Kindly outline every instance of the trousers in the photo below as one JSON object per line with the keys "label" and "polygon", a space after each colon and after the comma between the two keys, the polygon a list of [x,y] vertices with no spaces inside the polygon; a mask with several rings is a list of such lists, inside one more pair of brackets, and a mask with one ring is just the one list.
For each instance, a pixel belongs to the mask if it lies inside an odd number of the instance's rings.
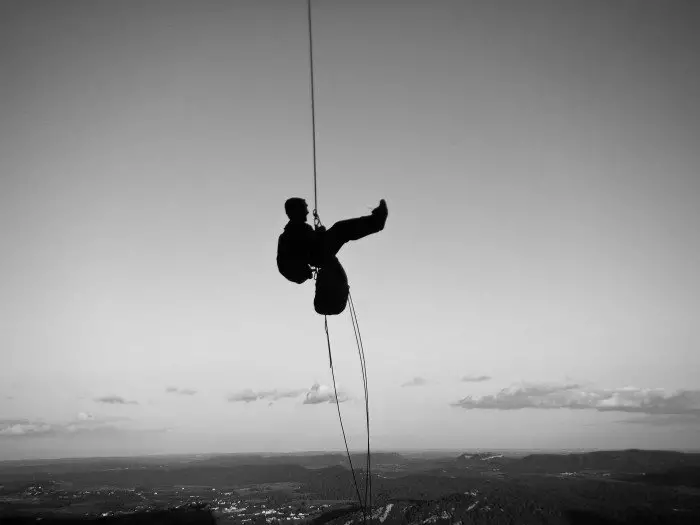
{"label": "trousers", "polygon": [[383,226],[375,216],[371,215],[336,222],[331,228],[324,232],[319,232],[316,249],[312,257],[312,265],[319,268],[317,276],[314,303],[315,311],[321,315],[337,315],[343,312],[346,306],[349,295],[349,285],[347,275],[337,256],[343,245],[350,241],[357,240],[382,230]]}
{"label": "trousers", "polygon": [[371,215],[343,220],[337,222],[325,232],[317,232],[318,235],[316,245],[312,251],[312,256],[311,265],[316,267],[321,268],[328,264],[335,266],[337,262],[336,256],[345,243],[351,241],[358,240],[367,236],[378,232],[382,230],[383,226],[376,217]]}

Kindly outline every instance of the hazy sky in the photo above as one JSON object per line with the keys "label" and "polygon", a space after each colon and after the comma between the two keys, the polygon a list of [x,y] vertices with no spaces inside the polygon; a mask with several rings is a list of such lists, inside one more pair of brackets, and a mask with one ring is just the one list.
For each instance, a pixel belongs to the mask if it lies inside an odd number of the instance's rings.
{"label": "hazy sky", "polygon": [[[386,197],[390,213],[385,231],[344,247],[339,256],[349,275],[367,357],[374,448],[548,448],[693,447],[700,443],[700,169],[700,5],[693,1],[317,0],[313,1],[320,214],[325,224],[365,213]],[[282,202],[291,195],[313,200],[307,18],[305,0],[135,1],[3,1],[0,14],[0,458],[155,452],[266,451],[340,449],[344,446],[328,387],[331,380],[321,316],[313,312],[314,283],[290,284],[275,269],[276,242],[286,220]],[[345,422],[353,449],[364,447],[362,383],[349,313],[329,319]]]}

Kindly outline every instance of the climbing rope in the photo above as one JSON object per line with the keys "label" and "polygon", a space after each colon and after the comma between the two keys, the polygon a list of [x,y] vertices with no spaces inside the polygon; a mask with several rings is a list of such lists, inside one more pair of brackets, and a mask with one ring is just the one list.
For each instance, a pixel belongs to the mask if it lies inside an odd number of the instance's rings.
{"label": "climbing rope", "polygon": [[312,127],[312,145],[313,167],[314,193],[314,207],[313,211],[314,223],[314,227],[317,228],[321,225],[321,223],[318,213],[317,176],[316,136],[315,113],[315,100],[314,77],[313,45],[311,7],[311,0],[307,0],[308,27],[309,43],[310,80],[311,115]]}
{"label": "climbing rope", "polygon": [[335,400],[345,447],[351,471],[353,483],[358,500],[363,512],[363,518],[365,523],[367,522],[368,514],[371,519],[371,457],[369,423],[369,406],[368,385],[366,369],[366,363],[363,345],[355,308],[350,293],[349,296],[349,310],[357,344],[361,367],[364,390],[366,419],[367,439],[367,450],[365,476],[365,480],[364,499],[361,497],[354,466],[352,460],[342,419],[340,407],[340,400],[338,395],[332,357],[332,353],[328,325],[327,316],[324,316],[324,324],[327,342],[329,358],[329,364],[331,371],[334,390]]}
{"label": "climbing rope", "polygon": [[[328,348],[329,358],[334,390],[335,400],[345,447],[351,471],[356,494],[363,513],[363,522],[367,524],[368,516],[371,521],[371,465],[368,388],[364,350],[355,309],[351,294],[349,294],[348,304],[359,355],[362,374],[365,402],[367,441],[367,457],[366,462],[364,499],[361,497],[354,466],[352,460],[342,419],[332,358],[332,353],[327,316],[324,315],[324,324]],[[307,0],[310,76],[310,87],[312,134],[313,175],[314,189],[314,207],[313,211],[314,223],[314,228],[318,229],[322,224],[318,212],[318,197],[316,139],[315,104],[313,46],[311,0]],[[314,270],[314,280],[319,274]]]}
{"label": "climbing rope", "polygon": [[334,390],[335,400],[345,447],[352,475],[353,483],[359,503],[362,508],[363,514],[363,520],[365,524],[367,518],[366,505],[366,497],[364,503],[360,493],[354,467],[352,462],[352,458],[350,453],[346,435],[344,428],[340,407],[340,400],[338,396],[337,387],[332,359],[332,355],[330,339],[328,327],[327,316],[324,316],[324,323],[329,355],[329,360]]}
{"label": "climbing rope", "polygon": [[366,470],[365,475],[365,504],[371,513],[371,466],[370,443],[369,401],[367,372],[365,354],[356,311],[351,294],[349,292],[349,308],[359,354],[362,372],[365,401],[367,444]]}

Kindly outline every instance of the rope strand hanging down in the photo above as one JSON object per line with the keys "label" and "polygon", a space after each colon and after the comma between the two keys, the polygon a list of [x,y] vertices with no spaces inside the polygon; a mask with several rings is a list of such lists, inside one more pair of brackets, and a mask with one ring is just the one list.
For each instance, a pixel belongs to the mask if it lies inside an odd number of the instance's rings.
{"label": "rope strand hanging down", "polygon": [[364,350],[355,308],[350,296],[350,314],[359,354],[362,374],[365,402],[367,433],[367,451],[365,476],[364,499],[361,497],[354,466],[348,444],[341,413],[332,357],[332,352],[328,327],[327,316],[324,316],[324,324],[328,348],[329,359],[329,363],[331,371],[336,405],[347,455],[352,475],[353,483],[360,507],[362,508],[364,524],[371,519],[371,459],[370,444],[369,421],[369,409],[368,386]]}
{"label": "rope strand hanging down", "polygon": [[365,354],[356,311],[351,293],[349,293],[349,308],[359,354],[363,380],[365,401],[366,422],[367,444],[367,453],[365,479],[365,503],[370,513],[372,507],[371,500],[372,496],[371,487],[371,473],[370,430],[369,403],[367,370]]}
{"label": "rope strand hanging down", "polygon": [[314,225],[316,227],[321,226],[321,222],[318,213],[317,173],[316,136],[315,111],[315,99],[314,76],[313,46],[312,25],[311,0],[307,0],[308,27],[309,43],[310,84],[311,113],[312,129],[312,146],[313,166],[314,188],[314,207],[313,211]]}
{"label": "rope strand hanging down", "polygon": [[332,359],[331,345],[328,327],[327,316],[324,316],[324,323],[327,342],[329,355],[329,360],[334,390],[335,402],[337,409],[342,433],[345,446],[352,475],[353,482],[359,504],[363,509],[363,515],[365,515],[365,507],[362,500],[357,482],[355,471],[352,460],[342,419],[340,408],[340,401],[338,397],[337,386]]}

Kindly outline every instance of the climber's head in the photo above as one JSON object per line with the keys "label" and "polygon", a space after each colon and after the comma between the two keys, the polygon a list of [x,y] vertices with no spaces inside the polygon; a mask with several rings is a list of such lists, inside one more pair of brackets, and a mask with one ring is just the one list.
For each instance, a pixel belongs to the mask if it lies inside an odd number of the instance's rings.
{"label": "climber's head", "polygon": [[308,214],[309,214],[308,205],[304,199],[296,197],[290,198],[285,202],[285,212],[291,221],[300,222],[306,222]]}

